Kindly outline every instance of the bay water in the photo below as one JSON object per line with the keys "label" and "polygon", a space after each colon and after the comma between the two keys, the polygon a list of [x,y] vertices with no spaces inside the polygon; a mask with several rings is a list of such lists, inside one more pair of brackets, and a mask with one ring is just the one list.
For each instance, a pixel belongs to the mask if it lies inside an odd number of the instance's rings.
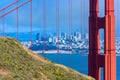
{"label": "bay water", "polygon": [[[81,73],[88,75],[88,55],[84,54],[56,54],[52,53],[54,54],[39,54],[45,57],[53,62],[60,64],[62,64],[75,70],[76,70]],[[116,77],[117,75],[117,80],[120,80],[120,56],[115,57],[117,58],[116,62],[117,60],[117,69],[116,72],[117,70],[117,74]]]}

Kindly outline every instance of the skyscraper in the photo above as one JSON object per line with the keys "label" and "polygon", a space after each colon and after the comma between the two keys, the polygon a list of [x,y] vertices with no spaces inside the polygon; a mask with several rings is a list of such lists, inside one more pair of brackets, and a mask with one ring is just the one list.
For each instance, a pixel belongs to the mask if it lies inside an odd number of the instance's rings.
{"label": "skyscraper", "polygon": [[36,40],[39,40],[37,41],[41,40],[40,33],[37,33],[36,36]]}

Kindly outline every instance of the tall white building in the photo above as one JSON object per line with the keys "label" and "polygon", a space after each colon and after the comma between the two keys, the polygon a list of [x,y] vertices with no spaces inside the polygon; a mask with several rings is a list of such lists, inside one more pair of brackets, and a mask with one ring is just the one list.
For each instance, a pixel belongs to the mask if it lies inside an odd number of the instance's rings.
{"label": "tall white building", "polygon": [[81,40],[82,38],[82,36],[80,32],[77,32],[77,36],[78,40]]}
{"label": "tall white building", "polygon": [[85,35],[85,39],[88,39],[89,37],[87,32]]}
{"label": "tall white building", "polygon": [[48,43],[51,43],[53,42],[53,40],[50,36],[48,41],[50,42]]}

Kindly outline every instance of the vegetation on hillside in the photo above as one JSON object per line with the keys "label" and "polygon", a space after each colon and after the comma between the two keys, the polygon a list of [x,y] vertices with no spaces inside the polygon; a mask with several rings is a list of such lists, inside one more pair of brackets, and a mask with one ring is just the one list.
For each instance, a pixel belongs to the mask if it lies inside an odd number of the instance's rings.
{"label": "vegetation on hillside", "polygon": [[79,73],[78,72],[66,67],[65,66],[53,63],[50,61],[34,53],[23,46],[18,42],[15,40],[11,38],[8,38],[0,37],[0,80],[94,80],[90,77],[88,77]]}

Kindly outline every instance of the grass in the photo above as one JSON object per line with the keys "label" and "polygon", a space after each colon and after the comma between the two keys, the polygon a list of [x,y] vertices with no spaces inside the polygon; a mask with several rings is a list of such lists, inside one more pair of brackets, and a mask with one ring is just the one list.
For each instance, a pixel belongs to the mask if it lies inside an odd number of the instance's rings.
{"label": "grass", "polygon": [[35,54],[31,51],[27,49],[18,42],[15,40],[11,38],[8,38],[0,37],[0,80],[43,80],[41,79],[46,80],[95,80],[90,77],[88,77],[75,71],[71,69],[61,65],[57,65],[46,59],[36,54]]}

